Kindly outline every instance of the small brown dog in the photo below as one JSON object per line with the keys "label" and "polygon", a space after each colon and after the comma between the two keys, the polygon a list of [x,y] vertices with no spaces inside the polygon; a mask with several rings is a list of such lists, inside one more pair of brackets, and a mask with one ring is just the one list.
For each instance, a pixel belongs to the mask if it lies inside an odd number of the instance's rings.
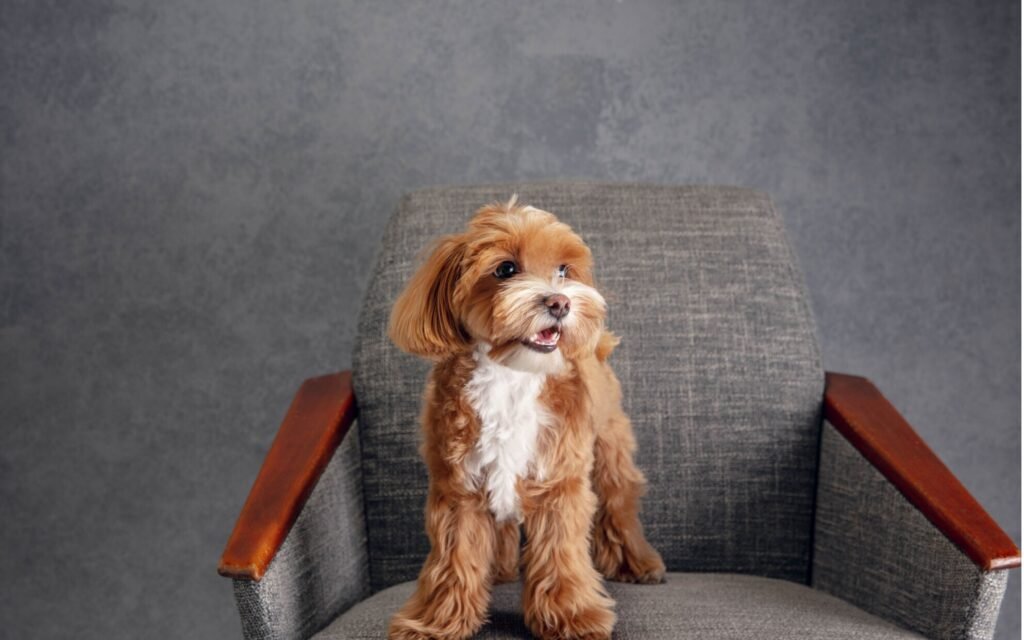
{"label": "small brown dog", "polygon": [[593,285],[591,252],[576,233],[550,213],[516,204],[515,197],[508,203],[482,207],[462,234],[443,237],[397,300],[390,319],[390,337],[402,350],[435,360],[424,395],[422,452],[430,474],[425,526],[432,546],[412,597],[390,622],[389,635],[393,639],[466,638],[476,632],[486,620],[491,584],[518,579],[521,523],[525,528],[523,609],[526,622],[537,637],[555,639],[609,638],[616,618],[600,577],[627,582],[662,582],[665,568],[660,555],[646,542],[637,514],[646,479],[633,463],[635,444],[629,420],[621,408],[621,389],[607,359],[619,340],[604,328],[605,302]]}

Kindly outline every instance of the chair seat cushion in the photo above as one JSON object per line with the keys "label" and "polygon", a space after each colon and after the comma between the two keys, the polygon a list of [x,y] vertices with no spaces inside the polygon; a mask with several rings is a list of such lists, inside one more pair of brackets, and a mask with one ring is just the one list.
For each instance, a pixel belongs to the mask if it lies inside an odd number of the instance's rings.
{"label": "chair seat cushion", "polygon": [[[781,580],[734,574],[669,573],[665,585],[607,584],[615,601],[618,618],[613,638],[650,640],[683,638],[718,639],[756,638],[761,640],[822,638],[858,640],[923,637],[893,625],[841,600],[803,585]],[[315,637],[322,640],[385,638],[388,620],[412,593],[414,582],[406,582],[379,592],[350,609]],[[522,621],[519,583],[510,583],[494,587],[489,624],[475,637],[485,639],[532,637]]]}

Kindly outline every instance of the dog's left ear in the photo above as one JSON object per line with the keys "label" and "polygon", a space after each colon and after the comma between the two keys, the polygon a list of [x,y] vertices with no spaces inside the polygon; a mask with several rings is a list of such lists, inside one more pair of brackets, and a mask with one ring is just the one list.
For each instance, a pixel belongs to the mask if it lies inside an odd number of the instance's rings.
{"label": "dog's left ear", "polygon": [[389,326],[389,337],[403,351],[435,360],[439,360],[468,346],[469,340],[458,319],[452,298],[461,273],[461,264],[465,251],[465,244],[460,236],[447,236],[438,241],[426,261],[413,276],[392,309]]}

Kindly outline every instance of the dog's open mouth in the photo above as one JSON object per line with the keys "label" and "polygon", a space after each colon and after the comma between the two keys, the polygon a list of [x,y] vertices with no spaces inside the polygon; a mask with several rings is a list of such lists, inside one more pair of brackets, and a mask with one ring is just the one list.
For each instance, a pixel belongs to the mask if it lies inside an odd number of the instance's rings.
{"label": "dog's open mouth", "polygon": [[556,325],[539,332],[530,337],[521,341],[524,345],[538,352],[547,353],[553,352],[557,347],[560,336],[560,328]]}

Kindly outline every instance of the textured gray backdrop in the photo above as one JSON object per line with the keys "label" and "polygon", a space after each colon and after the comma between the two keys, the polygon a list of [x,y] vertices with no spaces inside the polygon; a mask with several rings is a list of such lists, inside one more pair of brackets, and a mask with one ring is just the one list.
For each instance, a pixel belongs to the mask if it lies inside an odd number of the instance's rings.
{"label": "textured gray backdrop", "polygon": [[[222,638],[240,634],[228,583],[214,574],[217,558],[290,397],[301,378],[348,366],[356,314],[385,219],[403,191],[423,185],[572,177],[676,183],[732,183],[767,190],[783,213],[812,292],[827,368],[871,376],[1012,536],[1020,542],[1020,14],[1017,2],[573,2],[375,3],[263,0],[98,1],[2,0],[0,4],[0,321],[0,511],[0,627],[5,637]],[[1020,573],[1013,573],[999,638],[1020,637]]]}

